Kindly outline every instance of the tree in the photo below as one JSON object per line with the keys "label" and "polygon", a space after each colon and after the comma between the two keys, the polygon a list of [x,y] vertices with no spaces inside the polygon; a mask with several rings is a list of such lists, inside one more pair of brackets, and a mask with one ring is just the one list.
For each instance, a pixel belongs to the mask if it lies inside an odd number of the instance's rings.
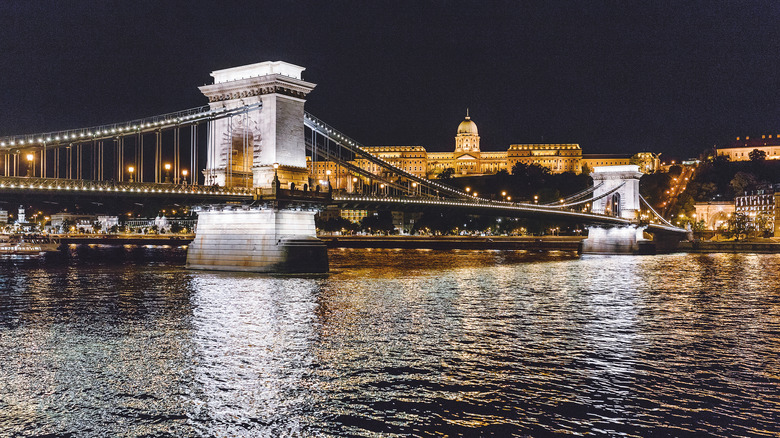
{"label": "tree", "polygon": [[76,225],[74,221],[70,219],[64,219],[61,224],[60,227],[62,233],[66,233],[70,232],[71,228],[75,226]]}
{"label": "tree", "polygon": [[757,149],[753,149],[749,154],[749,159],[754,162],[765,161],[767,155],[765,151]]}
{"label": "tree", "polygon": [[393,222],[392,213],[386,211],[382,211],[377,214],[367,216],[362,219],[360,226],[362,230],[374,233],[377,232],[392,233],[395,229]]}
{"label": "tree", "polygon": [[754,221],[756,230],[758,234],[762,237],[770,237],[772,232],[774,229],[774,217],[768,213],[762,212],[757,214]]}
{"label": "tree", "polygon": [[438,180],[446,181],[451,180],[455,172],[453,168],[449,167],[446,167],[437,177]]}
{"label": "tree", "polygon": [[756,176],[751,173],[743,172],[740,171],[735,174],[734,178],[730,181],[729,185],[733,191],[735,195],[739,195],[749,190],[754,188],[758,183]]}
{"label": "tree", "polygon": [[747,232],[751,229],[749,218],[744,214],[740,213],[736,213],[731,216],[728,222],[726,234],[725,232],[726,237],[735,237],[735,240],[739,241],[741,236],[743,235],[747,236]]}
{"label": "tree", "polygon": [[94,222],[92,226],[94,233],[99,233],[99,232],[102,228],[102,223],[98,222]]}

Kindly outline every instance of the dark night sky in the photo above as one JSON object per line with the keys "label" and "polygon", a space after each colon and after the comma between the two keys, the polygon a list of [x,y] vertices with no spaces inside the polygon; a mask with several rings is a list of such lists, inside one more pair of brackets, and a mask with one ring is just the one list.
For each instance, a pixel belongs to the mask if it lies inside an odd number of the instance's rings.
{"label": "dark night sky", "polygon": [[307,110],[366,145],[422,145],[435,152],[454,149],[454,134],[467,106],[479,127],[483,150],[505,150],[510,143],[578,142],[586,153],[625,153],[648,150],[683,159],[738,135],[780,134],[780,79],[780,2],[774,1],[535,2],[377,1],[264,2],[258,1],[95,1],[65,2],[4,0],[0,5],[0,51],[2,55],[0,135],[21,134],[123,121],[207,104],[196,86],[209,82],[213,70],[269,60],[282,60],[306,67],[304,79],[319,84],[307,101]]}

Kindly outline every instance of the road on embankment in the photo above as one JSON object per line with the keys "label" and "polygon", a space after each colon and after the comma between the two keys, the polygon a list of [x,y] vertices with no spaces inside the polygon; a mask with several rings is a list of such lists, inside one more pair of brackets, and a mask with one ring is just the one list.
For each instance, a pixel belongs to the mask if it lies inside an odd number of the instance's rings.
{"label": "road on embankment", "polygon": [[488,236],[388,236],[358,235],[342,236],[322,235],[318,236],[330,248],[388,248],[411,249],[435,249],[512,250],[547,251],[578,251],[584,236],[546,236],[542,237]]}

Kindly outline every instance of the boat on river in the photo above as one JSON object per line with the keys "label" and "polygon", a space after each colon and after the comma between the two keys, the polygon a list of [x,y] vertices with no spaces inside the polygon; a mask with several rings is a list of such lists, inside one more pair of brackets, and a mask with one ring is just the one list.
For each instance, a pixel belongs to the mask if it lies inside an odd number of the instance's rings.
{"label": "boat on river", "polygon": [[57,252],[60,244],[58,239],[42,235],[2,235],[0,238],[0,255],[43,255],[50,252]]}

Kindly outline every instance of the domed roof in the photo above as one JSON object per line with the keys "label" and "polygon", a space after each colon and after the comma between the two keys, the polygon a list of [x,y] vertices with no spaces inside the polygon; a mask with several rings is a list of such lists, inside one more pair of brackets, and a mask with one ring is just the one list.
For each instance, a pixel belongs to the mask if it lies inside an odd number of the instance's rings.
{"label": "domed roof", "polygon": [[477,126],[470,118],[468,114],[468,109],[467,114],[464,121],[461,122],[458,127],[457,132],[458,135],[463,134],[478,135],[478,131]]}

